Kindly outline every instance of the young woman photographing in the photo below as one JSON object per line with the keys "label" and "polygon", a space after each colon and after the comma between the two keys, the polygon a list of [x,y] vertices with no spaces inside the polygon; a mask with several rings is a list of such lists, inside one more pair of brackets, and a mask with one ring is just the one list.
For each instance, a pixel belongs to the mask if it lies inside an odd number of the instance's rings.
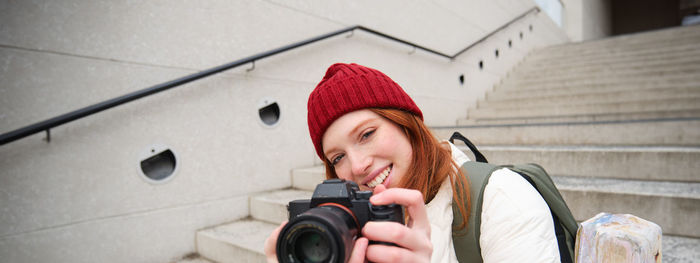
{"label": "young woman photographing", "polygon": [[[325,164],[327,178],[338,178],[356,182],[362,190],[372,190],[371,203],[375,205],[398,204],[404,206],[408,219],[405,226],[394,222],[368,222],[361,231],[361,237],[356,240],[349,262],[457,262],[455,250],[466,249],[453,243],[453,233],[466,229],[466,220],[460,220],[453,226],[453,218],[468,218],[471,205],[469,201],[469,179],[459,168],[469,158],[451,143],[438,141],[424,124],[422,112],[398,84],[377,70],[355,64],[339,64],[331,65],[322,80],[311,94],[308,103],[308,122],[310,135],[318,155]],[[518,174],[507,169],[500,169],[492,174],[485,188],[482,206],[479,246],[483,262],[560,262],[550,209],[537,191]],[[265,242],[265,251],[269,262],[276,262],[275,243],[283,223]],[[398,246],[375,244],[369,245],[370,240],[394,243]],[[457,215],[453,215],[453,201],[456,208]]]}

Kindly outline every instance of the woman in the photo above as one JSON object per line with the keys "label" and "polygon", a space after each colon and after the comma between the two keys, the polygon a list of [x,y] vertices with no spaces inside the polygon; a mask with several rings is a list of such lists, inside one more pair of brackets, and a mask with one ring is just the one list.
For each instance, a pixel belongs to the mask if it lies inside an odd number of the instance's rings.
{"label": "woman", "polygon": [[[404,206],[408,215],[407,225],[390,222],[368,222],[362,230],[362,236],[355,243],[349,262],[458,262],[452,238],[452,200],[458,200],[457,206],[462,218],[468,218],[469,205],[468,182],[459,167],[468,160],[467,156],[450,143],[437,141],[423,122],[422,112],[400,86],[379,71],[355,64],[333,64],[311,94],[308,103],[308,122],[310,135],[318,155],[325,163],[327,178],[339,178],[356,182],[362,190],[372,190],[371,204],[378,205],[396,203]],[[507,169],[502,169],[493,173],[485,189],[483,200],[479,243],[484,262],[559,262],[558,249],[548,206],[534,188],[519,175]],[[275,242],[283,224],[266,239],[265,251],[269,261],[276,261]],[[394,243],[398,246],[368,245],[369,240]],[[456,228],[464,229],[466,221]]]}

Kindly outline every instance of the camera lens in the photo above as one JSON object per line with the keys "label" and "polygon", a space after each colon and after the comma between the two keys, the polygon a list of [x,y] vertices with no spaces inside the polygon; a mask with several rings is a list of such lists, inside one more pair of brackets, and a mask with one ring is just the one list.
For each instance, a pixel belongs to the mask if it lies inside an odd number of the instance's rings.
{"label": "camera lens", "polygon": [[301,234],[296,241],[295,254],[304,262],[322,262],[327,261],[330,256],[330,252],[329,241],[325,238],[323,234],[312,230]]}
{"label": "camera lens", "polygon": [[322,262],[344,262],[348,260],[355,240],[359,232],[358,227],[352,214],[345,210],[334,206],[321,206],[309,210],[292,219],[281,231],[278,239],[277,246],[278,260],[281,262],[307,262],[311,263]]}

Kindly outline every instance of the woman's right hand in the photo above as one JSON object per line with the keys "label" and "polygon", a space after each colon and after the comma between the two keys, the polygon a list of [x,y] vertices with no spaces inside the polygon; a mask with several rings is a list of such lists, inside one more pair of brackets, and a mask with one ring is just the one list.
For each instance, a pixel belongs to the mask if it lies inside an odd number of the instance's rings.
{"label": "woman's right hand", "polygon": [[433,249],[430,237],[430,226],[422,194],[417,190],[398,188],[394,188],[386,189],[383,185],[379,185],[374,189],[374,193],[370,200],[373,205],[386,205],[394,203],[404,206],[405,210],[408,214],[408,221],[405,226],[394,222],[369,222],[363,227],[362,232],[363,238],[367,238],[370,240],[388,242],[396,244],[398,246],[390,246],[377,244],[368,246],[366,250],[366,258],[373,262],[430,262]]}
{"label": "woman's right hand", "polygon": [[281,230],[287,223],[287,221],[284,221],[271,233],[265,241],[264,250],[266,257],[267,262],[272,263],[278,263],[278,262],[276,254],[276,245],[279,234]]}

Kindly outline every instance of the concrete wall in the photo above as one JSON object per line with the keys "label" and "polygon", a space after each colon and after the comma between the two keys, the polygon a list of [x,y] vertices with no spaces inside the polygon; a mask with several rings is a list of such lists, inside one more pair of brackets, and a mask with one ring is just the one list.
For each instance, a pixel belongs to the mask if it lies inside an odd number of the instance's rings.
{"label": "concrete wall", "polygon": [[603,38],[613,34],[612,11],[611,0],[563,0],[565,12],[565,30],[568,37],[573,41],[583,41]]}
{"label": "concrete wall", "polygon": [[[51,143],[44,142],[42,133],[0,146],[0,254],[3,262],[166,262],[194,251],[195,230],[248,216],[248,194],[290,186],[290,169],[311,166],[318,163],[307,134],[305,102],[309,93],[332,62],[356,62],[382,70],[401,84],[423,109],[428,125],[452,125],[516,64],[533,49],[568,41],[568,37],[543,13],[528,16],[452,61],[358,31],[350,37],[341,36],[257,62],[254,71],[238,68],[63,125],[51,130]],[[508,0],[490,1],[357,1],[347,4],[323,1],[89,1],[5,1],[0,1],[0,132],[4,133],[64,113],[204,69],[355,24],[361,25],[452,55],[535,5],[529,1]],[[139,156],[153,144],[164,144],[176,153],[178,166],[175,176],[165,184],[151,184],[139,175]],[[262,98],[273,98],[281,107],[280,123],[272,128],[259,124],[258,106]],[[465,83],[460,85],[459,75],[464,75]]]}
{"label": "concrete wall", "polygon": [[583,34],[582,38],[585,40],[600,39],[612,35],[613,33],[612,26],[613,28],[611,0],[589,0],[587,1],[583,1],[584,5],[583,14],[584,19],[583,24]]}

